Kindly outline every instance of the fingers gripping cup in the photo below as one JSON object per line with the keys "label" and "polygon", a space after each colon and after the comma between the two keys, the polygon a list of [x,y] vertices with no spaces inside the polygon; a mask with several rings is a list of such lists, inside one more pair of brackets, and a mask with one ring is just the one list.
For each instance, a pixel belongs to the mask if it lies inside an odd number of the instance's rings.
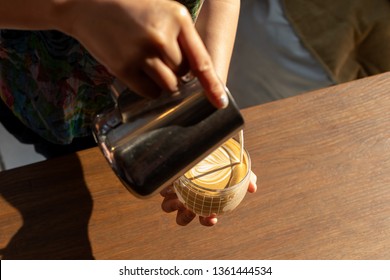
{"label": "fingers gripping cup", "polygon": [[250,180],[251,161],[248,153],[239,142],[231,138],[181,177],[174,183],[174,187],[179,199],[188,209],[201,216],[209,216],[213,214],[219,215],[230,211],[236,208],[243,199],[247,191]]}

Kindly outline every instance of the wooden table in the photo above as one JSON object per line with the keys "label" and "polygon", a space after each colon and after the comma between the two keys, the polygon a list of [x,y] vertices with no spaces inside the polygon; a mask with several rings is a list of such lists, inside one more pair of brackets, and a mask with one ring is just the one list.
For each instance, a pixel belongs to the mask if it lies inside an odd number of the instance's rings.
{"label": "wooden table", "polygon": [[265,259],[390,259],[390,72],[380,75],[243,110],[246,121],[246,146],[252,156],[253,170],[258,176],[258,193],[247,195],[237,210],[221,218],[216,226],[209,228],[194,222],[184,228],[175,224],[175,214],[167,214],[160,210],[161,199],[159,195],[147,200],[139,200],[128,193],[115,176],[97,148],[8,171],[0,172],[0,253],[3,259]]}

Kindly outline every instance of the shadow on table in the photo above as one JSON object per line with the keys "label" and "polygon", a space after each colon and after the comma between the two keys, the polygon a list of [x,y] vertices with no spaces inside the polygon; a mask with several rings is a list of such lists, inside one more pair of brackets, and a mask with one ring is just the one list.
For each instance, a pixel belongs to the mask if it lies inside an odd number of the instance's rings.
{"label": "shadow on table", "polygon": [[[5,248],[0,249],[0,255],[2,259],[94,259],[88,235],[88,224],[92,211],[93,203],[91,195],[84,182],[82,170],[79,160],[75,154],[65,156],[23,167],[23,172],[18,168],[6,171],[0,173],[0,193],[7,202],[19,211],[23,220],[23,225],[14,235]],[[0,221],[0,225],[6,226],[7,221]]]}
{"label": "shadow on table", "polygon": [[42,156],[47,159],[65,155],[81,150],[96,146],[96,144],[92,136],[85,137],[75,138],[71,144],[65,145],[54,144],[46,140],[35,133],[29,128],[24,125],[20,120],[16,118],[8,107],[4,103],[0,98],[0,121],[6,130],[16,138],[20,143],[29,144],[33,145],[36,152]]}

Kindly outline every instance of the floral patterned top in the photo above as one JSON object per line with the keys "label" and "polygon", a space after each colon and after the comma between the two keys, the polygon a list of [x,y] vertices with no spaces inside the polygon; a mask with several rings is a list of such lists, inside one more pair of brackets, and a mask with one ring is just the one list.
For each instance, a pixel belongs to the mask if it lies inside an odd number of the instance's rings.
{"label": "floral patterned top", "polygon": [[[34,31],[0,30],[0,97],[4,102],[22,122],[38,134],[53,143],[64,144],[71,143],[74,137],[81,137],[90,134],[90,128],[91,122],[96,113],[112,103],[109,88],[114,79],[105,68],[94,59],[81,44],[71,37],[57,31]],[[177,0],[188,7],[194,19],[202,0]]]}

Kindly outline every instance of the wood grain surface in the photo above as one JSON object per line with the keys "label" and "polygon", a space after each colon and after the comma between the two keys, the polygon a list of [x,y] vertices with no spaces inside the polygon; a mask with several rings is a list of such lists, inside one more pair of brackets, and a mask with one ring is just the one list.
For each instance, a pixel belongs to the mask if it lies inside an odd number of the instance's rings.
{"label": "wood grain surface", "polygon": [[258,175],[258,190],[256,194],[247,194],[242,204],[232,213],[220,217],[217,226],[204,228],[196,220],[184,228],[175,224],[175,213],[167,214],[160,209],[162,198],[158,195],[146,200],[135,198],[121,185],[97,148],[11,170],[0,172],[0,255],[2,259],[290,259],[390,259],[390,73],[379,75],[242,110],[246,123],[245,131],[246,147],[251,155],[253,171]]}

